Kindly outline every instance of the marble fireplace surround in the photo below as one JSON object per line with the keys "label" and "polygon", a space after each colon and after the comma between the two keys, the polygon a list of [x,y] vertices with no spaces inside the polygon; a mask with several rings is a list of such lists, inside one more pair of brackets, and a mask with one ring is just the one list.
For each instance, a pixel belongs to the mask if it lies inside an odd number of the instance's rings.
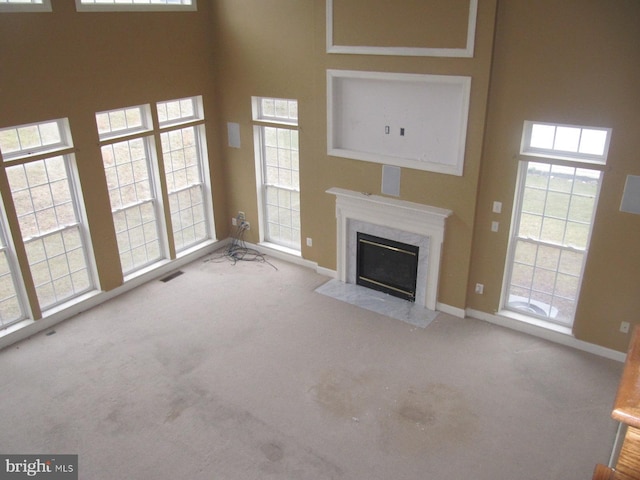
{"label": "marble fireplace surround", "polygon": [[420,247],[416,291],[416,303],[432,310],[436,310],[438,284],[442,245],[444,240],[445,223],[447,218],[453,214],[451,210],[334,187],[325,192],[336,195],[337,242],[337,279],[345,283],[356,284],[356,272],[357,232],[362,232]]}

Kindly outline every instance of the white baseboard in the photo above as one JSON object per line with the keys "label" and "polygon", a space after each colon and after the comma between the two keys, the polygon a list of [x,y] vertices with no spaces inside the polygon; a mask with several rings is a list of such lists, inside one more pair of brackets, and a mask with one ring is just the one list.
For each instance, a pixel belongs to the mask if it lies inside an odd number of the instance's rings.
{"label": "white baseboard", "polygon": [[50,328],[63,321],[76,315],[99,305],[117,296],[148,282],[162,277],[228,244],[230,240],[226,239],[221,241],[212,241],[189,252],[174,260],[168,260],[156,266],[130,278],[123,284],[109,291],[92,292],[62,307],[48,313],[41,319],[37,320],[28,319],[0,331],[0,350]]}
{"label": "white baseboard", "polygon": [[321,267],[316,264],[316,271],[318,274],[334,279],[338,278],[337,277],[337,272],[336,270],[332,270],[324,267]]}
{"label": "white baseboard", "polygon": [[[27,319],[0,331],[0,349],[4,348],[52,327],[63,321],[150,281],[157,279],[177,269],[229,244],[231,240],[226,239],[221,241],[213,241],[178,258],[164,263],[129,279],[120,286],[109,291],[89,294],[81,299],[38,320]],[[459,318],[470,317],[521,332],[617,361],[624,362],[627,354],[576,339],[572,334],[559,330],[555,331],[536,325],[500,315],[490,314],[472,309],[465,310],[442,303],[437,303],[437,310]],[[337,278],[337,272],[293,254],[261,244],[248,246],[273,257],[309,268],[329,278]]]}
{"label": "white baseboard", "polygon": [[526,322],[500,315],[490,314],[472,309],[467,309],[466,313],[469,317],[484,321],[507,328],[518,331],[547,340],[616,361],[624,362],[626,358],[626,354],[618,351],[576,339],[572,334],[556,331]]}
{"label": "white baseboard", "polygon": [[460,318],[465,318],[466,314],[465,310],[445,304],[438,302],[436,305],[436,310]]}

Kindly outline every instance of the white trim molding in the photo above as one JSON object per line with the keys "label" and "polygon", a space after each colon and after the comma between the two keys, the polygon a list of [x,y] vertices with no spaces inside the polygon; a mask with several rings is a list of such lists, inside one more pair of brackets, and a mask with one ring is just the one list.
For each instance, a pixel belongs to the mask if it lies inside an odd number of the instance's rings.
{"label": "white trim molding", "polygon": [[337,188],[331,188],[325,192],[336,196],[337,244],[337,266],[338,280],[347,283],[355,283],[355,274],[349,266],[355,262],[353,256],[355,244],[350,226],[352,222],[364,223],[387,230],[394,230],[425,239],[427,247],[427,254],[424,261],[418,260],[418,282],[416,286],[416,302],[431,310],[436,310],[441,254],[444,237],[446,220],[454,212],[446,209],[390,198]]}
{"label": "white trim molding", "polygon": [[52,9],[50,0],[43,0],[39,3],[27,3],[29,2],[21,3],[0,3],[0,13],[19,12],[52,12]]}
{"label": "white trim molding", "polygon": [[132,12],[130,11],[143,12],[162,11],[166,12],[193,11],[197,11],[197,0],[192,0],[190,4],[158,3],[152,3],[142,4],[133,2],[129,3],[118,2],[108,3],[85,3],[81,0],[76,0],[76,11],[81,12]]}
{"label": "white trim molding", "polygon": [[230,238],[221,241],[213,240],[208,241],[185,253],[180,257],[173,260],[164,260],[155,265],[155,268],[150,268],[131,276],[121,285],[109,291],[90,292],[64,306],[49,310],[40,320],[27,319],[0,331],[0,350],[20,341],[28,338],[80,313],[90,309],[150,281],[160,278],[225,246],[231,242]]}
{"label": "white trim molding", "polygon": [[399,47],[367,46],[335,45],[333,37],[333,0],[326,0],[326,43],[327,53],[340,54],[386,55],[399,56],[419,56],[472,58],[474,54],[475,37],[476,29],[478,6],[478,0],[469,0],[469,12],[467,26],[467,36],[465,48],[441,48],[419,47]]}
{"label": "white trim molding", "polygon": [[626,354],[618,351],[576,339],[568,329],[563,330],[560,328],[553,330],[527,322],[522,321],[497,314],[491,314],[472,309],[467,309],[466,313],[469,317],[521,332],[559,344],[560,344],[616,361],[624,362],[626,358]]}
{"label": "white trim molding", "polygon": [[443,75],[327,69],[327,151],[328,155],[459,176],[463,175],[472,79],[468,76]]}

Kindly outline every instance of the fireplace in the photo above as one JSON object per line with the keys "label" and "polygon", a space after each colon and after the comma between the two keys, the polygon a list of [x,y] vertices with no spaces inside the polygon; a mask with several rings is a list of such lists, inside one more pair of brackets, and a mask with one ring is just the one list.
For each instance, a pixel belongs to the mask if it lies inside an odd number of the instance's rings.
{"label": "fireplace", "polygon": [[415,303],[431,310],[437,310],[437,294],[442,246],[444,238],[445,220],[453,214],[451,210],[360,192],[352,191],[336,187],[326,191],[336,196],[337,256],[337,278],[340,282],[357,284],[357,233],[359,232],[419,247],[416,284],[414,297]]}
{"label": "fireplace", "polygon": [[356,283],[360,285],[411,301],[415,301],[418,266],[418,259],[419,247],[364,233],[357,232],[357,266]]}

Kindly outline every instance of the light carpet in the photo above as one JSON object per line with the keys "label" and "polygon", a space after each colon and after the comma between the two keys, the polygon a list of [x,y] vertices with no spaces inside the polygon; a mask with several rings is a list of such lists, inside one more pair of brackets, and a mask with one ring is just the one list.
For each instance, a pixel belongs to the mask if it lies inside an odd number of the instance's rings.
{"label": "light carpet", "polygon": [[139,479],[359,479],[366,480],[453,479],[584,480],[590,478],[594,465],[608,461],[616,426],[609,415],[623,365],[476,320],[457,318],[441,313],[424,329],[315,293],[328,279],[302,267],[271,259],[277,270],[265,263],[224,263],[196,261],[170,282],[153,281],[56,326],[54,335],[39,334],[0,352],[0,449],[3,453],[78,454],[81,480]]}

